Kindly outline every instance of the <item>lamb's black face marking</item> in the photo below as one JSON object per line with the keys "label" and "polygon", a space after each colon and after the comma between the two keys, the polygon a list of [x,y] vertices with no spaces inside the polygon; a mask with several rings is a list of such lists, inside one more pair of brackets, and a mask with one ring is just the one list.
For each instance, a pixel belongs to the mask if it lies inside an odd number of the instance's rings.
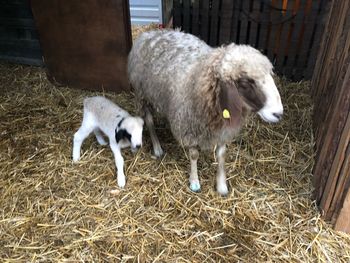
{"label": "lamb's black face marking", "polygon": [[122,118],[119,122],[117,126],[118,126],[119,129],[121,125],[125,118]]}
{"label": "lamb's black face marking", "polygon": [[116,129],[115,131],[115,135],[116,141],[118,144],[120,140],[125,139],[127,139],[130,143],[131,141],[131,136],[132,138],[131,134],[130,134],[124,129],[119,129],[121,130]]}

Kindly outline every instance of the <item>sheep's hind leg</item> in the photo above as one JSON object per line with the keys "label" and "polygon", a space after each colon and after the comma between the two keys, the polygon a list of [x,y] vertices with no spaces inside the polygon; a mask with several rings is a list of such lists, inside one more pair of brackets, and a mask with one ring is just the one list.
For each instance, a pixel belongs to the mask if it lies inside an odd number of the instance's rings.
{"label": "sheep's hind leg", "polygon": [[101,129],[95,128],[94,131],[95,136],[97,140],[100,145],[107,145],[107,143],[104,138],[100,130]]}
{"label": "sheep's hind leg", "polygon": [[199,153],[197,149],[193,147],[192,146],[189,150],[190,161],[191,165],[191,170],[189,180],[190,185],[190,189],[194,192],[199,192],[201,187],[200,184],[198,176],[197,162],[199,155]]}
{"label": "sheep's hind leg", "polygon": [[217,149],[216,150],[216,156],[218,160],[218,169],[217,173],[216,182],[217,192],[221,195],[227,195],[228,193],[228,189],[226,180],[225,169],[225,158],[226,146],[224,145],[218,145]]}
{"label": "sheep's hind leg", "polygon": [[164,153],[162,149],[158,138],[155,131],[153,119],[152,115],[148,107],[144,105],[143,110],[145,122],[149,131],[153,146],[154,154],[157,158],[161,157]]}

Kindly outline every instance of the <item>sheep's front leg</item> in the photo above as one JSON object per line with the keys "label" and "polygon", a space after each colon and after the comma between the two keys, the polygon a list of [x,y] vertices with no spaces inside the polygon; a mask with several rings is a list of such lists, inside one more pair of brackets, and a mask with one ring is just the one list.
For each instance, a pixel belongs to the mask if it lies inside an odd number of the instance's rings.
{"label": "sheep's front leg", "polygon": [[117,167],[117,182],[119,187],[124,188],[126,181],[124,173],[124,160],[119,146],[116,142],[114,138],[112,139],[110,139],[110,146],[114,155],[116,167]]}
{"label": "sheep's front leg", "polygon": [[164,153],[162,149],[158,138],[155,132],[154,124],[152,115],[148,107],[144,105],[143,110],[145,122],[149,131],[153,146],[154,154],[157,158],[161,157]]}
{"label": "sheep's front leg", "polygon": [[191,165],[191,170],[189,179],[190,185],[190,189],[195,192],[199,192],[200,190],[200,184],[198,176],[197,164],[198,156],[199,158],[199,153],[197,149],[193,147],[192,146],[189,150],[190,161]]}
{"label": "sheep's front leg", "polygon": [[216,155],[218,162],[218,168],[216,180],[216,185],[218,193],[222,195],[227,195],[228,193],[228,189],[226,180],[225,169],[225,158],[226,146],[224,145],[218,145],[217,149],[216,150]]}

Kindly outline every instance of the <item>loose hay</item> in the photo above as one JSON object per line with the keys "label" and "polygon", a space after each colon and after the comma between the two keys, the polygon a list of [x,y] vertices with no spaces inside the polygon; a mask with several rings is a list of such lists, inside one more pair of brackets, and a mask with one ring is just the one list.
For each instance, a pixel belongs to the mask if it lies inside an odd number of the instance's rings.
{"label": "loose hay", "polygon": [[[82,101],[84,97],[101,93],[54,87],[47,81],[44,71],[39,68],[0,64],[0,172],[1,211],[0,226],[0,260],[10,262],[108,261],[139,262],[308,262],[350,262],[350,237],[334,231],[322,220],[312,199],[311,171],[313,164],[313,140],[311,128],[311,102],[308,93],[308,82],[292,83],[280,79],[279,84],[286,111],[283,121],[276,125],[269,125],[254,117],[250,118],[240,137],[228,146],[226,167],[231,194],[224,198],[217,195],[213,186],[217,166],[212,153],[202,154],[199,161],[199,174],[202,184],[202,193],[195,194],[188,189],[188,179],[189,163],[181,147],[176,144],[164,120],[159,120],[158,133],[167,155],[159,162],[151,158],[151,144],[146,131],[144,148],[136,156],[125,150],[127,184],[124,190],[117,188],[114,162],[110,148],[99,146],[92,137],[83,144],[83,156],[78,164],[71,163],[72,138],[80,123],[82,116]],[[133,113],[134,111],[132,94],[102,93]]]}

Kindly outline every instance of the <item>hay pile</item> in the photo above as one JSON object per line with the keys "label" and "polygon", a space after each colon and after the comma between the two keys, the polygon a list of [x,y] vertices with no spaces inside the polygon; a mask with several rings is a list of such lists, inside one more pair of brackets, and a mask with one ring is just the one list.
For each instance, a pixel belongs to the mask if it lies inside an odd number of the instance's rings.
{"label": "hay pile", "polygon": [[[143,148],[136,156],[125,150],[127,184],[124,190],[117,189],[114,160],[109,147],[99,146],[92,135],[83,145],[83,155],[80,162],[73,165],[71,161],[72,138],[81,121],[83,97],[101,93],[54,87],[47,81],[44,71],[38,68],[5,64],[0,64],[0,226],[0,262],[70,262],[74,261],[95,262],[238,262],[350,262],[350,239],[347,235],[335,232],[322,220],[312,199],[311,171],[313,164],[313,139],[311,129],[311,103],[308,95],[308,83],[290,83],[284,80],[279,81],[286,113],[282,122],[276,125],[269,125],[254,117],[249,119],[240,137],[229,146],[226,165],[230,194],[225,198],[218,196],[214,188],[215,174],[217,167],[212,153],[201,154],[198,166],[202,187],[202,193],[191,193],[188,187],[189,162],[182,150],[170,135],[168,127],[163,120],[158,120],[158,133],[167,155],[160,161],[152,159],[150,140],[146,130]],[[132,94],[102,94],[117,102],[129,111],[134,112]]]}

